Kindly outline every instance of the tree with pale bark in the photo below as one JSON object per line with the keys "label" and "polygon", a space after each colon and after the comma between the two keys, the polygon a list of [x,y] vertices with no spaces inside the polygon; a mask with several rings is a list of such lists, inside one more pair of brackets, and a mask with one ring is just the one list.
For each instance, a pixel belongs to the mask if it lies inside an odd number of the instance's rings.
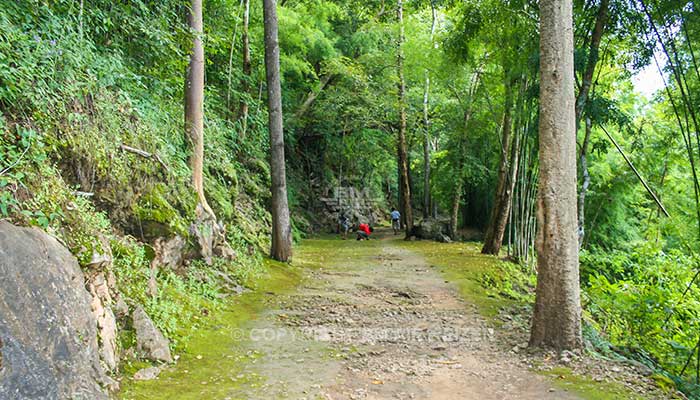
{"label": "tree with pale bark", "polygon": [[550,347],[561,350],[575,350],[582,347],[578,241],[576,233],[576,155],[573,38],[572,0],[540,0],[540,97],[539,142],[540,173],[537,206],[538,231],[536,240],[537,252],[537,288],[530,340],[530,345],[536,347]]}
{"label": "tree with pale bark", "polygon": [[398,79],[398,85],[399,127],[398,132],[397,143],[400,201],[400,209],[405,225],[407,239],[409,238],[413,229],[413,214],[411,198],[411,193],[406,135],[407,128],[406,101],[406,87],[404,73],[404,63],[403,44],[405,40],[404,28],[403,5],[403,0],[397,0],[397,18],[399,29],[399,33],[397,41],[397,52],[396,67]]}
{"label": "tree with pale bark", "polygon": [[280,73],[280,52],[278,34],[277,2],[273,0],[264,0],[265,62],[268,100],[270,152],[271,194],[272,192],[271,208],[272,222],[271,257],[279,261],[288,261],[292,254],[292,240],[291,223],[287,193],[285,151],[282,106],[282,95]]}
{"label": "tree with pale bark", "polygon": [[188,15],[188,22],[193,38],[193,43],[191,51],[189,64],[187,71],[185,85],[185,129],[192,146],[192,152],[190,158],[190,167],[192,171],[192,183],[197,195],[199,206],[216,221],[216,216],[207,201],[204,191],[204,178],[203,174],[204,152],[204,82],[205,68],[204,49],[202,40],[203,32],[202,9],[202,0],[193,0]]}

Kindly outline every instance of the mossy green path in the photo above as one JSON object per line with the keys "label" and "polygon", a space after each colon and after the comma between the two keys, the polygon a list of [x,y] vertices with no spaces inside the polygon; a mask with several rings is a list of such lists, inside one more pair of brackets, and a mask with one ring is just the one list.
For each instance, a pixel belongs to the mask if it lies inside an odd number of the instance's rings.
{"label": "mossy green path", "polygon": [[121,399],[145,400],[150,399],[222,399],[227,397],[238,388],[258,385],[261,378],[253,373],[246,373],[244,367],[254,362],[261,355],[252,350],[246,337],[256,320],[265,309],[267,297],[278,295],[292,290],[300,283],[301,273],[299,268],[269,261],[267,275],[258,284],[255,290],[230,299],[217,311],[210,316],[200,318],[201,326],[191,337],[175,365],[164,369],[156,380],[148,381],[135,381],[129,377],[139,369],[148,365],[141,363],[127,364],[124,368],[125,378],[122,383]]}
{"label": "mossy green path", "polygon": [[[272,371],[260,371],[255,365],[268,349],[257,350],[260,341],[254,343],[250,338],[274,334],[267,323],[261,323],[261,319],[276,314],[274,307],[275,299],[295,291],[310,271],[322,268],[332,260],[361,259],[355,247],[341,246],[335,238],[308,239],[295,249],[294,261],[289,265],[268,260],[266,276],[256,283],[254,290],[229,299],[219,310],[212,312],[210,316],[197,319],[200,326],[190,338],[175,365],[164,368],[157,379],[148,381],[136,381],[131,378],[136,371],[149,365],[143,362],[130,362],[123,367],[122,389],[118,397],[123,400],[182,399],[247,399],[253,391],[265,386],[266,377]],[[308,354],[314,347],[316,357],[325,361],[333,356],[332,350],[307,342],[301,351]],[[368,257],[368,249],[378,249],[377,242],[366,242],[361,250]],[[182,327],[187,330],[191,327]]]}
{"label": "mossy green path", "polygon": [[[377,240],[360,242],[328,236],[301,241],[291,265],[270,263],[268,276],[259,283],[256,290],[231,299],[223,309],[203,318],[203,326],[192,337],[177,363],[164,369],[157,380],[136,382],[128,378],[122,381],[121,399],[379,399],[412,398],[449,399],[457,398],[490,399],[622,399],[637,398],[621,387],[560,374],[549,378],[531,371],[515,355],[502,349],[498,324],[490,322],[502,307],[517,306],[528,299],[528,280],[510,271],[514,266],[480,254],[475,244],[438,244],[430,242],[406,242],[381,230]],[[124,370],[129,378],[141,366],[134,365]]]}

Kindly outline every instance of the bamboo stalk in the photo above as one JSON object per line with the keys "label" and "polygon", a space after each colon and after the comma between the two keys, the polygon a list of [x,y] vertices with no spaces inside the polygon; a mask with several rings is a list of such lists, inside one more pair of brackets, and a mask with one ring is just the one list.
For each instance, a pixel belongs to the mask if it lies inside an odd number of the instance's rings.
{"label": "bamboo stalk", "polygon": [[612,136],[605,128],[604,126],[600,125],[602,129],[615,146],[620,154],[621,154],[629,166],[643,185],[647,191],[659,207],[666,217],[670,217],[668,212],[656,195],[652,190],[624,152],[617,142]]}

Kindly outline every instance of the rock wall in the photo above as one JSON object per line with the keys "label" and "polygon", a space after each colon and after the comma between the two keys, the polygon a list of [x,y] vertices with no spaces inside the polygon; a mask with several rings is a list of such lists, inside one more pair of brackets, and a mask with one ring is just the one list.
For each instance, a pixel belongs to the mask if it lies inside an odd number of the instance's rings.
{"label": "rock wall", "polygon": [[[98,322],[93,313],[93,299],[85,287],[85,278],[74,256],[55,239],[38,229],[16,227],[5,221],[0,222],[0,399],[97,400],[108,398],[105,387],[110,385],[111,381],[106,375],[100,363],[97,333]],[[101,329],[114,329],[104,317],[100,323]],[[92,288],[96,294],[103,290],[99,285]]]}
{"label": "rock wall", "polygon": [[375,225],[386,220],[385,216],[390,210],[386,209],[385,201],[380,194],[370,192],[369,190],[350,186],[346,187],[337,187],[327,190],[320,199],[320,208],[315,214],[317,220],[315,224],[320,229],[331,232],[337,232],[338,226],[338,218],[341,213],[345,214],[349,218],[352,225],[356,226],[362,223],[368,223],[371,225]]}

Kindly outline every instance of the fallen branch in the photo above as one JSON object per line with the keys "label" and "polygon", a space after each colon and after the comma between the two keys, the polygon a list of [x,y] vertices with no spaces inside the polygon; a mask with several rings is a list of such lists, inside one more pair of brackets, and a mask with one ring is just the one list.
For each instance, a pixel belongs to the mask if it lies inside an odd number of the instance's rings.
{"label": "fallen branch", "polygon": [[149,152],[123,144],[119,147],[124,151],[129,152],[140,156],[146,158],[154,160],[162,166],[166,172],[169,172],[169,168],[167,166],[162,160],[156,153],[149,153]]}

